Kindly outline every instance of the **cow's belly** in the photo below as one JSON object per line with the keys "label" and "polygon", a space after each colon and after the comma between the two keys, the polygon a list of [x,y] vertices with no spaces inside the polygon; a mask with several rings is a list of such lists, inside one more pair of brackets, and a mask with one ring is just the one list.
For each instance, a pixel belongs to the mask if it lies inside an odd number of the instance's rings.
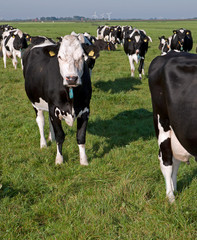
{"label": "cow's belly", "polygon": [[187,151],[181,144],[177,138],[172,128],[171,129],[171,145],[174,158],[176,158],[178,160],[185,162],[187,162],[191,156],[191,154],[187,152]]}
{"label": "cow's belly", "polygon": [[39,102],[35,102],[31,104],[38,110],[48,111],[48,103],[41,98],[39,98]]}

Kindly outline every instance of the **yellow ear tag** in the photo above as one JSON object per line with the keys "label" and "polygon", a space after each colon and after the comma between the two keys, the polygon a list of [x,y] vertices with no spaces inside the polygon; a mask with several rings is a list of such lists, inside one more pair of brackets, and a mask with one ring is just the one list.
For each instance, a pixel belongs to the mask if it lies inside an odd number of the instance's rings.
{"label": "yellow ear tag", "polygon": [[131,42],[131,39],[128,39],[129,42]]}
{"label": "yellow ear tag", "polygon": [[144,39],[144,42],[147,42],[147,39]]}
{"label": "yellow ear tag", "polygon": [[55,56],[55,53],[53,51],[49,51],[49,55],[51,56]]}
{"label": "yellow ear tag", "polygon": [[88,55],[88,56],[93,57],[94,56],[94,52],[95,51],[91,50]]}
{"label": "yellow ear tag", "polygon": [[15,38],[14,34],[12,37]]}
{"label": "yellow ear tag", "polygon": [[185,34],[189,35],[189,32],[188,32]]}

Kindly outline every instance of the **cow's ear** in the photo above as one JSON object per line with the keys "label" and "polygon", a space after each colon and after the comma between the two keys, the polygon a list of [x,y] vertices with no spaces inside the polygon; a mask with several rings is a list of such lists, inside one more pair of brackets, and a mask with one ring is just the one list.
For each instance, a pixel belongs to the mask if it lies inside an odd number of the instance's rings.
{"label": "cow's ear", "polygon": [[173,34],[177,34],[177,30],[173,30]]}
{"label": "cow's ear", "polygon": [[59,49],[57,45],[53,45],[55,46],[47,46],[43,48],[43,50],[44,54],[45,54],[50,57],[57,57],[58,51]]}
{"label": "cow's ear", "polygon": [[191,31],[190,30],[186,30],[186,35],[192,34],[191,33]]}
{"label": "cow's ear", "polygon": [[88,45],[83,43],[82,46],[83,49],[86,55],[90,58],[95,59],[99,57],[99,50],[97,46],[93,45]]}

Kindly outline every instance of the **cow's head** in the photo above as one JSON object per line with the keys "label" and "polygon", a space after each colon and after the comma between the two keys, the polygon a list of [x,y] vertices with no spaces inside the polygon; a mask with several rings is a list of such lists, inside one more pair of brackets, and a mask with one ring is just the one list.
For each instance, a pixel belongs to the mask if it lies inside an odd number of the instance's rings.
{"label": "cow's head", "polygon": [[14,38],[13,45],[16,50],[20,50],[24,49],[28,47],[27,42],[26,36],[21,30],[17,29],[16,31],[10,32],[10,35]]}
{"label": "cow's head", "polygon": [[62,38],[58,54],[58,58],[60,70],[60,72],[63,78],[63,85],[73,87],[75,87],[82,84],[81,78],[83,74],[84,64],[84,51],[82,47],[80,42],[76,36],[68,35],[67,35]]}
{"label": "cow's head", "polygon": [[178,30],[173,30],[173,33],[172,40],[176,42],[176,49],[179,50],[183,50],[183,46],[185,38],[186,33],[185,29],[181,28]]}

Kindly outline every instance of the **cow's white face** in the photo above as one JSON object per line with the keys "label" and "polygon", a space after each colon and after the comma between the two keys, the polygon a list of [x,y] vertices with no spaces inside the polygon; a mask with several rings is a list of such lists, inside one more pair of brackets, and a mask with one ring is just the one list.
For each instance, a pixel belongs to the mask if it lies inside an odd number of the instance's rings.
{"label": "cow's white face", "polygon": [[73,87],[75,87],[82,84],[81,79],[81,78],[83,74],[84,58],[84,51],[79,41],[76,36],[68,35],[67,35],[63,37],[58,54],[58,59],[60,68],[60,72],[63,78],[63,85]]}

